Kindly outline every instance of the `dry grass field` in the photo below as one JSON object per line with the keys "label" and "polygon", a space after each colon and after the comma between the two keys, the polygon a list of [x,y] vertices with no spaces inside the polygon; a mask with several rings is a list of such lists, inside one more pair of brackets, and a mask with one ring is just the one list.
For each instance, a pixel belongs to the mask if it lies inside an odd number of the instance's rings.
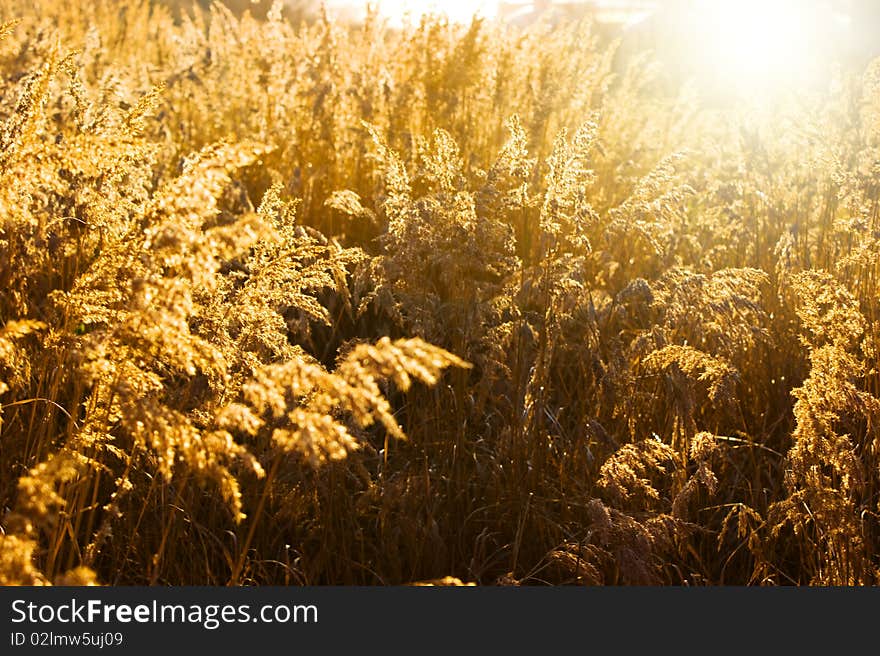
{"label": "dry grass field", "polygon": [[841,68],[832,83],[806,94],[782,94],[759,110],[748,99],[710,103],[689,85],[673,86],[649,57],[625,54],[587,22],[516,28],[479,20],[465,26],[427,17],[398,30],[374,15],[355,27],[324,18],[296,25],[275,6],[263,19],[213,6],[181,16],[147,0],[75,2],[0,0],[0,268],[0,584],[211,585],[399,584],[453,579],[485,585],[874,585],[880,578],[880,66]]}

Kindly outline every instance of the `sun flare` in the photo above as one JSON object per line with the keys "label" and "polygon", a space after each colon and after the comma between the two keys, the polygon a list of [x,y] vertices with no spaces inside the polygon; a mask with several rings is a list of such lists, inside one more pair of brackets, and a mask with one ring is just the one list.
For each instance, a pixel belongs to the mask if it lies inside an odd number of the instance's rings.
{"label": "sun flare", "polygon": [[739,0],[735,2],[720,2],[716,0],[704,0],[696,6],[697,23],[702,27],[695,54],[703,57],[706,65],[729,82],[737,85],[771,83],[778,84],[785,79],[799,78],[808,74],[814,59],[816,44],[813,38],[816,19],[815,10],[805,3],[788,0]]}
{"label": "sun flare", "polygon": [[[841,16],[832,12],[832,3],[813,0],[683,0],[679,2],[656,0],[471,0],[376,0],[370,3],[393,26],[417,21],[425,14],[445,15],[452,22],[469,22],[474,15],[502,21],[513,20],[522,24],[544,20],[554,21],[554,15],[591,16],[600,23],[612,23],[626,30],[635,25],[637,30],[646,30],[646,24],[662,26],[650,34],[649,50],[659,41],[660,48],[675,53],[687,70],[731,90],[743,92],[790,88],[817,78],[816,74],[829,60],[830,43],[840,41],[845,32]],[[367,4],[349,0],[330,0],[331,5],[366,8]]]}

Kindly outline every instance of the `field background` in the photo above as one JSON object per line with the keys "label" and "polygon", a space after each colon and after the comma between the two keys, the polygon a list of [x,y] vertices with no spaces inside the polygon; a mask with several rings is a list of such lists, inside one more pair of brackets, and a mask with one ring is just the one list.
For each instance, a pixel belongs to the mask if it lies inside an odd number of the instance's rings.
{"label": "field background", "polygon": [[448,578],[481,584],[873,585],[880,575],[880,303],[880,66],[853,52],[806,91],[738,96],[720,79],[708,91],[593,22],[556,19],[523,26],[424,18],[399,28],[372,14],[357,26],[302,7],[174,7],[143,1],[1,0],[0,95],[0,584],[397,584]]}

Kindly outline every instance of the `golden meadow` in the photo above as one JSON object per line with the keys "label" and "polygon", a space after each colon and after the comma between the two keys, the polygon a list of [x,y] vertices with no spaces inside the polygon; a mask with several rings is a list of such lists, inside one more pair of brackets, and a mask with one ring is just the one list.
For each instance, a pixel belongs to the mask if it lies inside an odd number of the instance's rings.
{"label": "golden meadow", "polygon": [[769,112],[703,101],[686,86],[673,90],[649,58],[621,55],[587,23],[517,30],[478,21],[461,27],[432,17],[392,30],[374,15],[355,28],[325,18],[294,25],[275,7],[264,20],[216,6],[181,17],[148,2],[1,0],[0,89],[0,584],[395,584],[430,581],[516,584],[876,584],[880,575],[880,268],[880,66],[843,70],[826,91],[780,98]]}

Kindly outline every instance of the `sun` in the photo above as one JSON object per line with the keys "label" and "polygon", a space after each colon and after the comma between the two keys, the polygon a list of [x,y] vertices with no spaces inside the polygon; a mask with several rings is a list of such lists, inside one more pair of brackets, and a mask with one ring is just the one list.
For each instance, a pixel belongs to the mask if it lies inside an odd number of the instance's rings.
{"label": "sun", "polygon": [[801,81],[810,75],[823,47],[821,41],[816,39],[817,22],[821,19],[816,4],[797,0],[698,0],[694,8],[698,33],[692,55],[703,59],[703,66],[719,77],[719,81],[741,87],[781,86]]}
{"label": "sun", "polygon": [[[583,5],[586,14],[601,17],[613,14],[639,18],[621,22],[625,30],[654,15],[664,27],[656,34],[665,49],[681,62],[681,68],[711,81],[710,87],[756,96],[760,93],[801,87],[821,78],[820,72],[832,60],[830,42],[841,37],[841,16],[832,12],[833,3],[821,0],[507,0],[525,8],[533,7],[535,16],[541,16],[540,7]],[[425,14],[444,15],[452,22],[469,23],[475,15],[489,19],[498,18],[501,0],[372,0],[361,5],[371,4],[391,25],[399,26],[407,22],[416,22]],[[326,0],[331,4],[352,6],[360,0]]]}

